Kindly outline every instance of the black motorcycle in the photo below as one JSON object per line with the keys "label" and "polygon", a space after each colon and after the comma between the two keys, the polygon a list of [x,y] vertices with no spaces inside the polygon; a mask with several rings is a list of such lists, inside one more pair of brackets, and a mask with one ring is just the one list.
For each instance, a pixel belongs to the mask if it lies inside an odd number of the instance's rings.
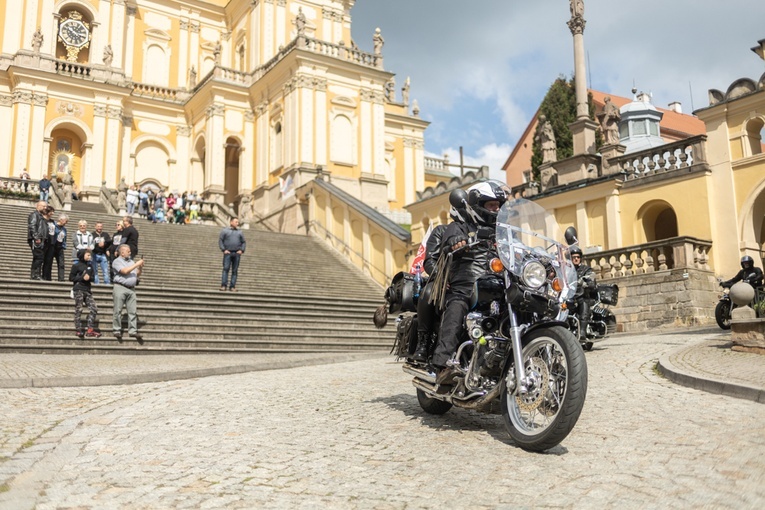
{"label": "black motorcycle", "polygon": [[[522,199],[507,201],[499,212],[496,233],[497,258],[491,260],[486,274],[477,280],[472,293],[471,308],[466,318],[459,346],[447,363],[457,374],[451,384],[436,384],[436,370],[428,364],[406,360],[403,371],[412,376],[419,404],[425,412],[438,415],[445,413],[453,406],[502,415],[507,432],[520,447],[532,451],[543,451],[558,445],[574,427],[583,408],[587,387],[587,365],[583,350],[569,329],[567,303],[575,293],[576,272],[569,258],[567,246],[559,242],[559,229],[551,216],[538,204]],[[390,311],[401,311],[394,353],[403,358],[411,358],[417,342],[416,302],[414,298],[419,292],[414,276],[401,274],[385,295],[399,302]],[[468,208],[465,191],[457,189],[450,194],[450,204],[459,209]],[[565,233],[568,244],[574,243],[576,231],[572,227]]]}
{"label": "black motorcycle", "polygon": [[[617,326],[617,321],[615,316],[608,306],[615,306],[618,302],[618,295],[619,289],[617,284],[599,284],[596,289],[596,296],[591,306],[591,321],[587,324],[586,337],[586,341],[580,342],[585,351],[590,351],[593,347],[594,343],[604,339],[608,336],[616,332]],[[581,324],[578,315],[573,311],[568,316],[569,328],[577,338],[581,338],[580,331]],[[575,310],[574,306],[574,302],[569,302],[571,310]]]}
{"label": "black motorcycle", "polygon": [[[719,327],[723,330],[731,330],[731,314],[736,305],[732,301],[729,294],[731,288],[725,287],[718,303],[715,308],[715,319]],[[749,306],[754,309],[758,318],[765,317],[765,289],[761,288],[755,288],[755,297]]]}

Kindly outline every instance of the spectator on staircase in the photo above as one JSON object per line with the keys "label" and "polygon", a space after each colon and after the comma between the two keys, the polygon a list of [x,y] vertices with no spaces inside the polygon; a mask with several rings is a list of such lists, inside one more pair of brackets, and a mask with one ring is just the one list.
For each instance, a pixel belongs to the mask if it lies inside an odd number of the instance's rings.
{"label": "spectator on staircase", "polygon": [[112,265],[114,261],[118,256],[118,250],[122,240],[122,234],[124,227],[122,220],[118,220],[116,224],[116,228],[115,232],[112,236],[112,242],[107,251],[107,254],[109,258],[110,270],[110,275],[113,281],[114,272],[113,271]]}
{"label": "spectator on staircase", "polygon": [[155,223],[165,223],[165,214],[163,210],[164,209],[159,208],[155,210]]}
{"label": "spectator on staircase", "polygon": [[94,246],[94,237],[91,233],[87,231],[88,225],[87,220],[80,220],[78,223],[78,231],[75,233],[73,241],[73,264],[75,264],[79,261],[78,254],[79,250],[93,250]]}
{"label": "spectator on staircase", "polygon": [[31,280],[42,280],[42,269],[44,261],[44,256],[45,240],[48,234],[48,227],[47,222],[43,214],[47,206],[47,202],[40,200],[36,205],[35,210],[30,213],[27,220],[28,230],[28,244],[32,252],[32,261],[30,273]]}
{"label": "spectator on staircase", "polygon": [[157,194],[154,199],[154,204],[155,210],[163,210],[165,206],[165,195],[162,189]]}
{"label": "spectator on staircase", "polygon": [[[86,337],[91,338],[97,338],[103,335],[95,329],[98,308],[93,298],[91,285],[94,278],[94,270],[92,262],[92,254],[90,250],[84,249],[77,252],[78,263],[74,264],[70,271],[69,279],[73,284],[73,295],[75,302],[75,307],[74,320],[76,336],[80,338]],[[81,319],[83,305],[87,306],[89,311],[87,321],[87,330],[83,330]]]}
{"label": "spectator on staircase", "polygon": [[126,200],[127,214],[130,215],[134,214],[137,205],[139,200],[139,194],[137,190],[135,185],[131,185],[126,194]]}
{"label": "spectator on staircase", "polygon": [[134,261],[128,245],[122,244],[119,249],[119,256],[113,263],[114,274],[113,297],[113,322],[112,327],[115,338],[122,342],[122,308],[126,308],[128,316],[128,334],[143,345],[143,339],[138,330],[136,289],[145,260]]}
{"label": "spectator on staircase", "polygon": [[93,234],[94,240],[94,246],[92,255],[92,259],[94,272],[94,283],[98,286],[101,282],[99,278],[99,267],[103,276],[103,282],[108,286],[111,282],[108,256],[107,252],[112,242],[111,238],[108,233],[103,231],[103,222],[96,222]]}
{"label": "spectator on staircase", "polygon": [[138,216],[145,219],[148,215],[149,210],[148,205],[149,207],[148,198],[148,194],[146,188],[142,188],[139,193],[138,212]]}
{"label": "spectator on staircase", "polygon": [[47,175],[43,175],[39,182],[40,197],[40,201],[48,202],[51,188],[51,181],[49,180]]}
{"label": "spectator on staircase", "polygon": [[54,244],[53,249],[53,256],[57,263],[58,281],[61,282],[65,281],[65,269],[67,257],[66,249],[67,235],[67,231],[66,226],[68,222],[68,216],[62,212],[58,218],[55,228]]}
{"label": "spectator on staircase", "polygon": [[20,177],[23,182],[22,186],[24,190],[24,193],[28,193],[29,181],[31,177],[26,168],[24,168],[21,173]]}
{"label": "spectator on staircase", "polygon": [[177,224],[181,225],[185,225],[186,221],[186,212],[184,208],[183,207],[179,207],[175,212],[175,218],[174,222]]}
{"label": "spectator on staircase", "polygon": [[139,234],[134,225],[133,224],[133,219],[130,215],[123,218],[123,229],[122,233],[121,244],[127,244],[130,248],[131,257],[135,257],[138,253],[138,242]]}
{"label": "spectator on staircase", "polygon": [[53,214],[55,210],[52,206],[48,205],[43,213],[47,226],[47,234],[44,243],[44,249],[42,275],[42,279],[46,281],[52,281],[52,265],[54,257],[55,237],[55,231],[56,223],[53,218]]}
{"label": "spectator on staircase", "polygon": [[176,202],[175,196],[172,194],[168,194],[168,196],[166,200],[165,201],[166,211],[170,211],[174,209],[174,206]]}
{"label": "spectator on staircase", "polygon": [[192,223],[196,223],[198,221],[199,213],[199,206],[196,201],[197,200],[192,200],[190,205],[189,206],[189,216],[188,214],[189,219]]}
{"label": "spectator on staircase", "polygon": [[[236,285],[240,260],[241,255],[245,252],[246,244],[244,237],[239,227],[239,220],[233,217],[230,221],[230,226],[221,231],[219,238],[219,247],[223,254],[223,267],[220,291],[227,291],[236,292]],[[231,274],[230,284],[229,282],[229,270]]]}

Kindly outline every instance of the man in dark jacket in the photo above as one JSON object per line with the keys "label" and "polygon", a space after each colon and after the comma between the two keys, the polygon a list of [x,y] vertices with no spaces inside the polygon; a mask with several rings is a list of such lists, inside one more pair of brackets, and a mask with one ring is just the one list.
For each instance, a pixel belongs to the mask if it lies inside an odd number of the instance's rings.
{"label": "man in dark jacket", "polygon": [[763,286],[763,271],[759,268],[754,266],[754,259],[750,256],[743,256],[740,262],[742,269],[731,279],[720,284],[725,288],[729,288],[734,284],[740,281],[747,283],[756,288]]}
{"label": "man in dark jacket", "polygon": [[455,221],[449,225],[443,235],[442,249],[447,253],[451,253],[452,260],[448,270],[448,290],[446,294],[446,306],[442,316],[438,342],[432,357],[432,365],[439,370],[436,382],[440,385],[453,384],[453,377],[458,374],[446,363],[456,352],[464,326],[464,321],[469,308],[469,299],[475,282],[481,276],[487,273],[489,261],[496,253],[492,237],[495,232],[497,213],[507,197],[506,191],[500,184],[493,181],[487,181],[475,185],[468,190],[468,202],[471,208],[466,216],[465,221]]}
{"label": "man in dark jacket", "polygon": [[[95,325],[98,311],[97,306],[93,298],[91,284],[94,277],[94,272],[91,259],[92,255],[90,250],[79,250],[77,254],[78,263],[74,264],[70,272],[69,279],[73,284],[73,294],[75,301],[75,309],[74,320],[76,335],[80,338],[86,337],[91,338],[97,338],[101,336],[101,333],[95,330]],[[83,305],[87,306],[89,311],[87,322],[87,331],[83,331],[81,320]]]}
{"label": "man in dark jacket", "polygon": [[100,283],[98,271],[100,267],[104,282],[107,285],[111,284],[109,259],[107,252],[112,242],[110,235],[104,231],[102,221],[95,224],[93,235],[94,240],[93,257],[93,263],[95,274],[95,279],[94,283],[97,285]]}
{"label": "man in dark jacket", "polygon": [[45,241],[48,235],[48,225],[43,213],[47,206],[46,202],[42,200],[37,202],[35,210],[30,213],[28,217],[28,243],[32,252],[32,261],[30,278],[34,280],[40,280],[42,277],[42,268],[44,260],[44,255]]}
{"label": "man in dark jacket", "polygon": [[[226,291],[227,287],[232,292],[236,292],[236,284],[240,259],[246,248],[246,243],[242,232],[238,229],[239,221],[236,217],[230,220],[230,226],[222,230],[219,237],[219,247],[223,254],[223,268],[220,291]],[[231,273],[231,279],[229,285],[229,270]]]}
{"label": "man in dark jacket", "polygon": [[139,234],[133,224],[133,219],[130,215],[123,218],[123,225],[124,227],[122,231],[121,244],[127,244],[130,248],[131,258],[134,258],[138,253],[138,242]]}
{"label": "man in dark jacket", "polygon": [[577,287],[575,297],[575,308],[579,322],[579,333],[580,341],[586,341],[586,333],[588,325],[591,319],[591,301],[595,292],[597,287],[594,273],[588,264],[583,263],[582,251],[577,245],[570,249],[571,260],[577,272]]}

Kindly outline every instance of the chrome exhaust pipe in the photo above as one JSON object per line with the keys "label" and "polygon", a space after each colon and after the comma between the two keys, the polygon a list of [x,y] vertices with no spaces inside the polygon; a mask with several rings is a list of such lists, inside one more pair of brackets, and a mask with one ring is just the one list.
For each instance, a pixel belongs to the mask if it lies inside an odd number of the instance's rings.
{"label": "chrome exhaust pipe", "polygon": [[419,368],[406,364],[402,368],[405,373],[430,384],[435,386],[436,380],[436,374],[430,372],[425,369]]}

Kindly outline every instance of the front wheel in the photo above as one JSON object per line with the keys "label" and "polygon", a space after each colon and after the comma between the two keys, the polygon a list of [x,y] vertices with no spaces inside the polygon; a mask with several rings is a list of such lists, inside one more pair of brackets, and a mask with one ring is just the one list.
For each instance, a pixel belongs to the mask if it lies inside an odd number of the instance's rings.
{"label": "front wheel", "polygon": [[417,389],[417,399],[422,409],[429,414],[442,415],[449,411],[452,407],[451,403],[428,397],[423,390]]}
{"label": "front wheel", "polygon": [[731,302],[726,300],[727,301],[721,301],[716,305],[715,312],[715,318],[718,325],[721,329],[725,330],[729,330],[731,327]]}
{"label": "front wheel", "polygon": [[534,330],[523,339],[524,346],[522,356],[525,367],[524,372],[529,381],[528,392],[515,394],[509,392],[507,381],[515,378],[514,367],[510,366],[503,382],[501,405],[503,420],[510,436],[521,448],[531,451],[543,451],[558,445],[572,430],[582,412],[587,390],[587,367],[584,352],[571,332],[559,325]]}

